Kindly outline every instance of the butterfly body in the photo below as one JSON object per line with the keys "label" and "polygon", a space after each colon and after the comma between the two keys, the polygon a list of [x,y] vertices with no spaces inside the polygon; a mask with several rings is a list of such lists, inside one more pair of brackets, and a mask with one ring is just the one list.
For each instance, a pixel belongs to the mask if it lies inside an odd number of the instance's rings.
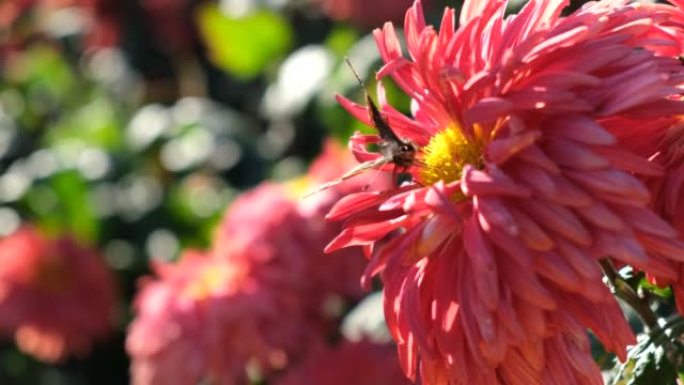
{"label": "butterfly body", "polygon": [[[373,101],[368,93],[366,93],[366,100],[368,107],[369,116],[373,126],[377,129],[380,140],[377,144],[380,156],[373,160],[367,161],[356,166],[339,177],[320,186],[315,190],[306,195],[305,198],[314,194],[336,185],[367,170],[380,167],[392,162],[399,170],[398,175],[402,175],[406,176],[406,172],[414,163],[418,149],[415,144],[407,140],[402,139],[396,135]],[[365,85],[347,59],[347,62],[361,85],[365,89]]]}
{"label": "butterfly body", "polygon": [[381,140],[378,144],[380,152],[384,158],[388,158],[390,162],[400,167],[407,168],[411,166],[414,162],[417,150],[416,146],[409,141],[403,140],[396,135],[381,114],[379,110],[369,95],[365,95],[369,109],[369,115],[374,126],[378,131]]}

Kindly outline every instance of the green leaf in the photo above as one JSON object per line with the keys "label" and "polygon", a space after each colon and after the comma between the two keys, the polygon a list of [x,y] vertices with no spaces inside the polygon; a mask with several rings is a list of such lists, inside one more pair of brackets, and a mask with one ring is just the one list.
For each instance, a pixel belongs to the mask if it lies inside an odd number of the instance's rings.
{"label": "green leaf", "polygon": [[34,94],[47,93],[52,96],[61,95],[67,90],[71,89],[75,83],[74,75],[62,56],[55,48],[45,44],[40,44],[32,47],[17,57],[15,61],[10,62],[5,73],[5,78],[11,83],[28,87]]}
{"label": "green leaf", "polygon": [[672,298],[672,291],[669,286],[665,287],[660,287],[652,284],[644,277],[642,277],[639,282],[639,286],[644,289],[660,297],[665,298]]}
{"label": "green leaf", "polygon": [[215,64],[234,75],[246,80],[253,78],[262,73],[269,64],[278,59],[287,52],[292,43],[292,31],[290,25],[278,14],[264,10],[257,11],[241,17],[232,17],[223,13],[216,4],[202,6],[197,15],[200,32],[203,39],[210,52],[211,57]]}
{"label": "green leaf", "polygon": [[49,181],[49,186],[55,193],[57,198],[54,210],[44,214],[38,219],[42,226],[51,231],[58,232],[70,232],[80,239],[91,242],[97,239],[99,231],[98,223],[92,206],[87,182],[75,171],[67,171],[54,175]]}
{"label": "green leaf", "polygon": [[167,208],[178,228],[183,228],[179,235],[183,244],[189,244],[195,247],[199,245],[204,247],[209,245],[215,231],[217,223],[220,219],[224,209],[237,193],[226,185],[222,184],[220,180],[211,178],[197,173],[190,176],[171,187],[167,204]]}
{"label": "green leaf", "polygon": [[358,33],[356,30],[349,27],[338,26],[328,35],[325,42],[325,46],[329,48],[333,53],[339,57],[346,55],[356,42],[358,38]]}
{"label": "green leaf", "polygon": [[88,145],[102,148],[110,151],[119,149],[123,143],[122,132],[123,128],[118,116],[118,112],[114,106],[107,100],[103,98],[95,98],[84,104],[74,111],[70,111],[56,124],[47,132],[46,137],[47,144],[55,144],[61,141],[76,139]]}
{"label": "green leaf", "polygon": [[632,380],[627,383],[629,385],[676,385],[677,373],[672,364],[667,357],[664,346],[658,346],[650,345],[648,349],[637,358],[633,374]]}
{"label": "green leaf", "polygon": [[[629,358],[617,368],[616,374],[611,383],[613,385],[677,385],[678,371],[671,360],[679,361],[678,356],[682,357],[677,338],[678,334],[672,335],[669,329],[656,329],[646,337],[645,335],[640,336],[640,342],[635,346],[629,349],[628,354]],[[678,321],[672,325],[678,325]]]}

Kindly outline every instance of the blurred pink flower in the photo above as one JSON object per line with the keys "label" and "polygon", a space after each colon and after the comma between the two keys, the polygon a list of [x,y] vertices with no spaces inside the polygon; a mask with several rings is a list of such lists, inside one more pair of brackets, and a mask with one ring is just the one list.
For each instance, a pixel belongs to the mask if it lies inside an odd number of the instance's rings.
{"label": "blurred pink flower", "polygon": [[[321,282],[315,274],[317,265],[323,268],[323,264],[338,261],[339,268],[352,263],[353,258],[327,258],[321,251],[325,244],[325,239],[321,238],[316,241],[312,236],[316,231],[308,226],[307,219],[298,213],[296,200],[286,186],[267,182],[244,194],[235,200],[226,212],[215,234],[213,248],[215,257],[228,260],[241,260],[250,265],[253,277],[266,290],[290,304],[289,313],[302,318],[298,321],[301,334],[298,340],[285,349],[289,361],[295,360],[309,344],[317,344],[325,332],[331,328],[330,317],[326,317],[324,304],[332,293],[327,286],[316,286]],[[364,259],[359,256],[355,264],[357,282],[363,270]],[[325,284],[332,285],[347,276],[340,270],[340,276]],[[353,292],[340,294],[360,295],[360,291],[356,287]]]}
{"label": "blurred pink flower", "polygon": [[[337,178],[349,168],[353,167],[356,163],[354,159],[349,153],[348,149],[332,139],[328,139],[324,143],[322,151],[310,166],[307,174],[302,181],[306,182],[304,187],[312,187],[307,184],[316,184]],[[358,190],[367,180],[362,178],[353,178],[346,181],[330,191],[335,192],[343,189],[342,193],[347,193],[353,190]]]}
{"label": "blurred pink flower", "polygon": [[[283,184],[265,183],[238,198],[227,211],[216,233],[211,250],[205,255],[195,252],[186,252],[178,263],[159,263],[153,266],[158,279],[145,281],[136,300],[137,317],[130,327],[126,348],[132,357],[132,376],[135,385],[183,385],[205,380],[218,384],[241,384],[247,381],[245,368],[253,363],[266,376],[301,358],[306,351],[321,346],[334,330],[337,315],[329,304],[339,303],[336,298],[358,300],[363,294],[359,282],[365,263],[363,256],[353,250],[325,256],[322,249],[329,238],[341,229],[339,225],[325,222],[324,215],[338,196],[332,190],[304,202],[297,196],[310,184],[303,179]],[[320,173],[331,167],[341,172],[350,155],[337,157],[330,146],[315,167]]]}
{"label": "blurred pink flower", "polygon": [[[257,273],[267,282],[275,276],[283,281],[281,285],[296,291],[303,304],[311,313],[311,318],[324,321],[326,305],[330,300],[339,297],[355,300],[361,298],[364,292],[359,283],[366,261],[358,250],[343,250],[327,255],[322,252],[329,239],[341,230],[341,225],[325,221],[325,215],[342,194],[360,190],[368,181],[365,177],[353,178],[335,187],[303,199],[300,197],[311,188],[333,176],[340,176],[353,162],[348,152],[342,152],[341,146],[329,140],[325,146],[323,153],[315,160],[306,176],[283,184],[265,183],[238,198],[229,209],[220,225],[215,238],[215,248],[217,256],[235,257],[242,256],[258,262],[260,266]],[[373,186],[386,186],[387,174],[374,175]]]}
{"label": "blurred pink flower", "polygon": [[[405,373],[411,378],[421,377],[424,384],[603,384],[601,373],[591,358],[586,330],[590,328],[607,349],[622,359],[635,339],[616,302],[604,284],[598,260],[607,257],[669,279],[678,278],[671,261],[684,261],[684,248],[675,230],[648,208],[650,192],[632,173],[659,174],[657,166],[619,146],[617,139],[599,123],[605,119],[622,116],[653,118],[682,114],[684,106],[677,98],[684,68],[675,57],[679,52],[677,35],[666,27],[669,6],[629,5],[624,1],[593,2],[564,18],[560,14],[567,2],[531,0],[516,15],[504,18],[506,1],[465,1],[456,31],[454,9],[446,9],[438,32],[425,24],[419,0],[407,13],[404,30],[409,58],[402,56],[401,45],[391,23],[373,33],[385,64],[378,73],[378,79],[388,75],[412,98],[413,119],[405,117],[387,105],[381,87],[378,96],[384,115],[397,135],[420,148],[411,174],[418,183],[393,189],[356,193],[341,199],[327,216],[333,220],[346,218],[345,230],[326,248],[330,251],[351,245],[375,249],[366,273],[367,278],[381,271],[385,284],[385,315],[397,344]],[[366,144],[380,141],[375,136],[355,135],[351,140],[356,157],[364,162],[379,156],[366,150]],[[340,103],[359,119],[370,124],[368,109],[340,97]]]}
{"label": "blurred pink flower", "polygon": [[54,239],[45,237],[32,227],[26,226],[0,241],[0,333],[13,337],[21,350],[43,361],[52,362],[63,360],[69,355],[83,356],[88,353],[95,339],[103,337],[111,330],[114,313],[115,299],[113,280],[110,272],[97,252],[79,245],[70,237],[64,236]]}
{"label": "blurred pink flower", "polygon": [[398,22],[402,20],[406,8],[411,5],[412,0],[378,0],[374,1],[356,0],[313,0],[319,3],[326,15],[335,20],[342,21],[348,21],[362,28],[366,28],[373,27],[383,22],[388,21]]}
{"label": "blurred pink flower", "polygon": [[195,384],[203,380],[216,384],[248,384],[245,370],[248,363],[255,362],[264,370],[285,366],[287,358],[286,351],[295,349],[302,337],[299,325],[302,321],[292,307],[296,299],[278,295],[251,276],[253,267],[247,264],[247,260],[215,258],[196,252],[186,252],[176,264],[157,263],[154,268],[158,278],[145,280],[135,302],[137,315],[130,327],[126,347],[132,358],[131,371],[133,384],[148,385]]}
{"label": "blurred pink flower", "polygon": [[335,348],[325,348],[309,352],[305,360],[299,365],[291,369],[280,379],[276,381],[274,385],[410,385],[409,381],[405,378],[397,361],[395,350],[391,345],[383,345],[364,340],[357,342],[345,341]]}
{"label": "blurred pink flower", "polygon": [[37,0],[15,0],[0,3],[0,28],[5,29],[9,28],[21,15],[23,13],[29,8],[33,6]]}

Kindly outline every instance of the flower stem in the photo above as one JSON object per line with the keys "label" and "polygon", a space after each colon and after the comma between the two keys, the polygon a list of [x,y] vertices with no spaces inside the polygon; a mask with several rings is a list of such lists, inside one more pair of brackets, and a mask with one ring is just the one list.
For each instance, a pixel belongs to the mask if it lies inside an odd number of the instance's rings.
{"label": "flower stem", "polygon": [[657,317],[651,309],[647,301],[639,296],[634,290],[619,274],[609,259],[603,259],[599,261],[602,269],[609,282],[612,292],[630,306],[640,317],[648,329],[653,330],[659,328]]}

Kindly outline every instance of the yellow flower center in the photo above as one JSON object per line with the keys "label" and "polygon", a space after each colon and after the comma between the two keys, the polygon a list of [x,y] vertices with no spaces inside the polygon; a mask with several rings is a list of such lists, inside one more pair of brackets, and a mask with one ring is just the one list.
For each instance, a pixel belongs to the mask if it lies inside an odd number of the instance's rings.
{"label": "yellow flower center", "polygon": [[236,288],[245,273],[242,269],[224,263],[205,267],[194,280],[185,287],[184,294],[188,297],[197,300],[205,299],[216,294],[231,294]]}
{"label": "yellow flower center", "polygon": [[311,178],[305,175],[292,179],[284,183],[284,190],[286,195],[289,199],[294,200],[301,199],[306,193],[310,191],[313,184]]}
{"label": "yellow flower center", "polygon": [[463,168],[467,164],[471,164],[479,167],[481,163],[481,153],[480,146],[470,142],[462,133],[461,128],[458,124],[452,124],[442,131],[432,137],[429,143],[421,149],[422,154],[421,159],[422,166],[420,172],[420,181],[425,185],[431,185],[441,180],[447,183],[460,179]]}

